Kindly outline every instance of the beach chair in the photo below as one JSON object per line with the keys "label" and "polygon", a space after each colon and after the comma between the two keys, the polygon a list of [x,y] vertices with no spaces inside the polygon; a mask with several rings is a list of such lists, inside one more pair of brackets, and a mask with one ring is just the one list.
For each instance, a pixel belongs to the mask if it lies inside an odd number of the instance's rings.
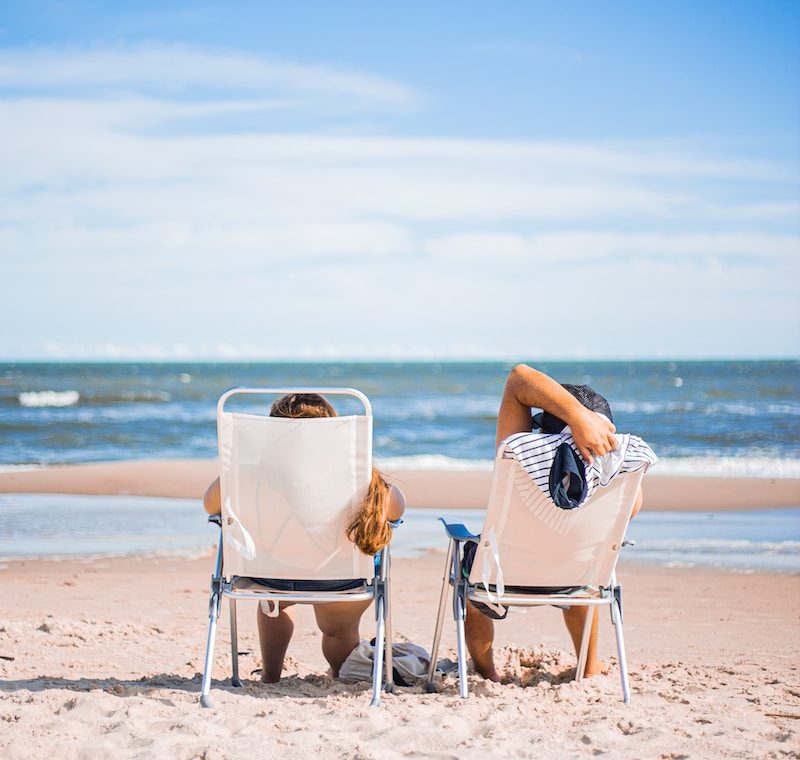
{"label": "beach chair", "polygon": [[[299,389],[239,388],[221,395],[217,409],[222,514],[208,518],[221,527],[215,570],[211,582],[207,644],[200,703],[208,708],[216,628],[223,596],[229,599],[232,667],[231,685],[241,687],[238,671],[237,600],[317,604],[374,599],[376,621],[372,705],[379,705],[382,683],[387,691],[393,690],[388,546],[375,558],[363,554],[345,536],[346,523],[368,488],[372,470],[372,413],[368,397],[354,389],[308,388]],[[266,405],[258,413],[225,410],[233,397],[260,395],[277,396],[296,392],[354,396],[363,406],[364,414],[325,418],[293,419],[269,417]],[[356,588],[344,591],[282,591],[265,580],[324,581],[362,580]]]}
{"label": "beach chair", "polygon": [[[566,510],[555,506],[515,459],[504,458],[502,446],[495,461],[486,516],[480,535],[472,534],[462,525],[443,522],[449,541],[426,689],[435,692],[434,673],[449,592],[452,588],[452,609],[456,624],[459,686],[461,698],[468,698],[465,632],[466,600],[501,606],[609,606],[615,631],[624,703],[631,702],[623,633],[621,591],[614,571],[640,483],[646,469],[617,475],[606,487],[596,487],[590,499],[576,509]],[[576,673],[576,680],[582,680],[587,655],[593,614],[589,613],[583,632]],[[475,556],[468,579],[461,572],[464,547],[471,542],[476,544]]]}

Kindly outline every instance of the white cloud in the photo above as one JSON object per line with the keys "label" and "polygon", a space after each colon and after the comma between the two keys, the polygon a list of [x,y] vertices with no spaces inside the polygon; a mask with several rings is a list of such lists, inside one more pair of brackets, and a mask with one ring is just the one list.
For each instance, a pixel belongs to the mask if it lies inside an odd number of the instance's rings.
{"label": "white cloud", "polygon": [[[800,351],[796,174],[784,167],[662,141],[637,144],[315,134],[270,129],[197,131],[198,119],[254,113],[327,112],[333,102],[377,113],[414,108],[421,101],[414,89],[360,72],[273,62],[241,54],[152,47],[125,51],[0,52],[0,144],[7,146],[0,182],[0,258],[9,276],[0,279],[0,320],[18,326],[0,339],[0,355],[95,358],[228,358],[425,356],[614,355],[792,354]],[[557,324],[508,319],[548,297],[562,305]],[[601,325],[626,323],[631,313],[643,316],[621,337]]]}
{"label": "white cloud", "polygon": [[194,97],[211,89],[218,96],[230,97],[239,93],[290,93],[294,96],[345,99],[342,106],[367,105],[404,109],[417,108],[421,99],[419,93],[406,85],[369,74],[329,66],[300,64],[233,51],[197,49],[179,45],[155,45],[151,44],[121,49],[0,49],[0,87],[23,92],[58,92],[64,94],[86,91],[108,94],[131,92],[170,95],[188,95]]}
{"label": "white cloud", "polygon": [[613,259],[648,261],[655,259],[663,264],[683,260],[697,260],[702,261],[725,260],[727,265],[765,263],[770,260],[793,264],[800,261],[800,235],[743,232],[677,234],[657,233],[627,233],[586,230],[581,232],[561,232],[526,236],[517,234],[467,233],[437,237],[426,241],[425,248],[432,256],[446,260],[462,261],[522,263],[607,261]]}

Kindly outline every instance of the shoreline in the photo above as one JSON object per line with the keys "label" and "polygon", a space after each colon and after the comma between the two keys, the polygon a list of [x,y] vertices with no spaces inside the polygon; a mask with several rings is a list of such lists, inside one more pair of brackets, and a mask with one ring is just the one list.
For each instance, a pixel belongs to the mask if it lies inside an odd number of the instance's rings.
{"label": "shoreline", "polygon": [[[0,493],[35,493],[101,495],[121,495],[200,499],[209,483],[217,476],[217,464],[215,459],[177,459],[173,460],[131,460],[85,464],[61,465],[0,471]],[[657,511],[731,511],[796,507],[800,506],[800,478],[714,475],[660,474],[656,471],[647,475],[644,484],[646,509]],[[398,468],[385,468],[386,476],[405,492],[408,507],[436,509],[484,509],[492,472],[485,468]]]}

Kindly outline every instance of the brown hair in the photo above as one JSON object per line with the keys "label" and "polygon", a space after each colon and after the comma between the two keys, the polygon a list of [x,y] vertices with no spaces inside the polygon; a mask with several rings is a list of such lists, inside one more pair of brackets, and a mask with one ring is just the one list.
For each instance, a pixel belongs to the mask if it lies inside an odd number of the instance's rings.
{"label": "brown hair", "polygon": [[359,509],[346,528],[346,535],[363,553],[370,555],[375,555],[389,543],[391,536],[391,528],[387,520],[387,514],[390,491],[390,486],[378,470],[373,467],[370,484]]}
{"label": "brown hair", "polygon": [[[376,554],[390,542],[391,530],[387,520],[387,514],[390,491],[390,486],[377,469],[373,468],[370,484],[358,510],[348,524],[346,530],[347,537],[364,553],[370,555]],[[323,396],[313,393],[293,393],[282,397],[273,403],[270,412],[270,416],[288,418],[318,418],[338,416],[336,410]]]}
{"label": "brown hair", "polygon": [[285,418],[309,418],[332,417],[338,416],[333,406],[322,395],[311,393],[293,393],[280,398],[273,403],[270,410],[270,416]]}

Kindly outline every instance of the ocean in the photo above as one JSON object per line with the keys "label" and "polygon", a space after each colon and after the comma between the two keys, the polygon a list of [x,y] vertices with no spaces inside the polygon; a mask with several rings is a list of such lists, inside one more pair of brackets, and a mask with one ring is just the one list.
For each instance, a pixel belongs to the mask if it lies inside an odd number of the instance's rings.
{"label": "ocean", "polygon": [[[208,458],[216,456],[216,402],[221,393],[234,386],[345,386],[358,388],[369,396],[374,410],[374,444],[376,459],[392,466],[489,467],[494,453],[494,424],[505,377],[512,365],[496,362],[444,363],[134,363],[56,363],[0,364],[0,469],[67,463],[158,458]],[[618,431],[641,435],[660,456],[660,473],[800,476],[800,361],[688,361],[684,362],[529,362],[563,382],[590,384],[609,399]],[[124,497],[81,497],[61,495],[0,495],[0,558],[18,557],[207,552],[216,535],[196,501]],[[800,503],[796,509],[727,513],[642,513],[628,530],[637,547],[626,552],[625,561],[672,565],[708,565],[743,571],[800,572]],[[394,542],[398,556],[410,556],[443,543],[435,513],[411,509]],[[450,512],[446,515],[479,530],[481,512]],[[336,400],[341,413],[356,409]]]}
{"label": "ocean", "polygon": [[[216,456],[215,404],[221,393],[234,386],[346,386],[358,388],[370,396],[374,412],[374,445],[376,458],[455,466],[476,460],[487,462],[493,458],[495,421],[506,374],[512,365],[496,362],[442,363],[134,363],[52,363],[0,364],[0,467],[151,458],[203,458]],[[609,399],[618,431],[638,434],[652,446],[661,459],[660,471],[781,475],[800,475],[800,361],[688,361],[684,362],[548,362],[533,364],[562,382],[590,384]]]}

